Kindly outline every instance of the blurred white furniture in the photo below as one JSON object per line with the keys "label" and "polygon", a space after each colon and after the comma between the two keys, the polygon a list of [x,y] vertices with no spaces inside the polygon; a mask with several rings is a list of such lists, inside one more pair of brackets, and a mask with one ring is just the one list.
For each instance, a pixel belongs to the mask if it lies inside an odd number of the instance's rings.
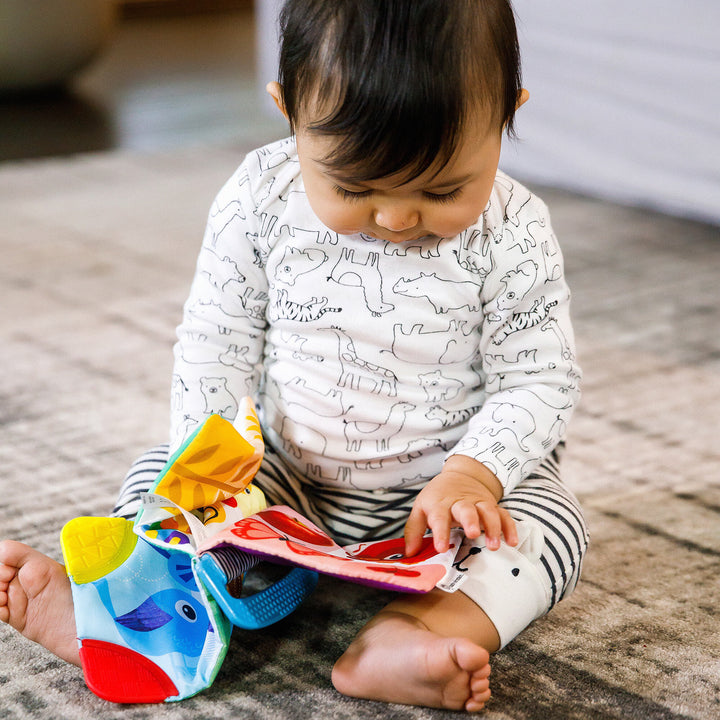
{"label": "blurred white furniture", "polygon": [[108,39],[113,23],[115,11],[114,0],[0,0],[0,92],[31,89],[62,84],[94,57]]}
{"label": "blurred white furniture", "polygon": [[[501,165],[509,172],[522,178],[720,224],[720,0],[513,0],[518,19],[525,83],[531,98],[518,114],[517,125],[520,141],[506,144]],[[262,87],[275,72],[276,12],[281,0],[255,0],[258,11],[258,45],[262,50],[259,83]]]}
{"label": "blurred white furniture", "polygon": [[273,100],[266,92],[265,87],[268,82],[277,79],[279,42],[279,31],[278,16],[284,0],[255,0],[257,65],[258,92],[260,93],[260,101],[267,112],[272,115],[278,112]]}
{"label": "blurred white furniture", "polygon": [[509,173],[539,182],[720,224],[720,2],[716,0],[595,0],[514,0],[519,26],[525,83],[531,99],[518,113],[517,127],[521,142],[507,145],[501,164]]}

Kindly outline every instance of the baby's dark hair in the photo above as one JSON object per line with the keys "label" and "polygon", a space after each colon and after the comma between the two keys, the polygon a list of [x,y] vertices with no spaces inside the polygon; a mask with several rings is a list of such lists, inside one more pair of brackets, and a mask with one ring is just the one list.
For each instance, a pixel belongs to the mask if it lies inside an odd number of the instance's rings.
{"label": "baby's dark hair", "polygon": [[478,110],[486,114],[488,126],[503,127],[512,135],[515,110],[521,87],[520,58],[514,16],[510,0],[286,0],[280,18],[282,40],[279,71],[285,109],[293,132],[300,126],[312,133],[335,136],[342,140],[324,161],[330,170],[349,169],[360,183],[401,173],[404,180],[412,180],[430,168],[440,169],[453,156],[466,123],[476,118]]}

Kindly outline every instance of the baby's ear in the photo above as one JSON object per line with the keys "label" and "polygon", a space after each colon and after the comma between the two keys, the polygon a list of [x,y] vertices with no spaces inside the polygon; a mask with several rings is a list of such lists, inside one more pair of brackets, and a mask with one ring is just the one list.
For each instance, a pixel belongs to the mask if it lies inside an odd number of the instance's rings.
{"label": "baby's ear", "polygon": [[284,104],[282,86],[276,81],[271,81],[266,86],[266,91],[270,94],[278,108],[285,118],[289,119]]}
{"label": "baby's ear", "polygon": [[527,89],[521,88],[518,94],[515,110],[519,109],[522,105],[526,103],[529,98],[529,93]]}

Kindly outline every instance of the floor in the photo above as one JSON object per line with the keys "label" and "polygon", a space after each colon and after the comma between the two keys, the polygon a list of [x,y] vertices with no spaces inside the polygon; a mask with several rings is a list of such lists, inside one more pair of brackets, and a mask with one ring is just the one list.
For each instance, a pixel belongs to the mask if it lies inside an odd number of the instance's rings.
{"label": "floor", "polygon": [[255,70],[255,23],[252,8],[170,17],[134,17],[120,21],[104,54],[77,76],[68,88],[0,99],[0,161],[65,155],[114,149],[150,151],[206,143],[279,138],[286,130],[284,119],[274,114],[258,91]]}

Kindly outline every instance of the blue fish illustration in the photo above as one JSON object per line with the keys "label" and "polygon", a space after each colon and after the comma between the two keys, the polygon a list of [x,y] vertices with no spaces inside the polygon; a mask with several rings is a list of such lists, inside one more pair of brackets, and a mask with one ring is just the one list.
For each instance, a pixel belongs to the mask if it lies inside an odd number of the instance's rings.
{"label": "blue fish illustration", "polygon": [[150,655],[160,655],[172,652],[179,652],[190,658],[200,657],[208,632],[212,632],[212,627],[206,610],[202,604],[188,593],[177,589],[167,589],[153,594],[134,609],[122,615],[113,617],[121,633],[130,646],[137,651]]}
{"label": "blue fish illustration", "polygon": [[[193,575],[190,558],[182,552],[173,552],[155,547],[140,538],[133,555],[136,563],[144,563],[149,578],[165,576],[172,586],[152,593],[150,587],[142,588],[143,583],[128,585],[125,573],[118,577],[117,571],[96,581],[94,586],[102,603],[115,623],[116,628],[129,648],[150,658],[177,652],[185,656],[185,665],[190,671],[196,666],[209,634],[215,632],[206,607],[191,593],[199,590]],[[118,598],[126,594],[131,586],[137,597],[137,605],[131,610],[120,614],[116,608],[113,596]],[[123,600],[124,608],[128,608],[128,599]],[[117,588],[116,581],[121,580]]]}

